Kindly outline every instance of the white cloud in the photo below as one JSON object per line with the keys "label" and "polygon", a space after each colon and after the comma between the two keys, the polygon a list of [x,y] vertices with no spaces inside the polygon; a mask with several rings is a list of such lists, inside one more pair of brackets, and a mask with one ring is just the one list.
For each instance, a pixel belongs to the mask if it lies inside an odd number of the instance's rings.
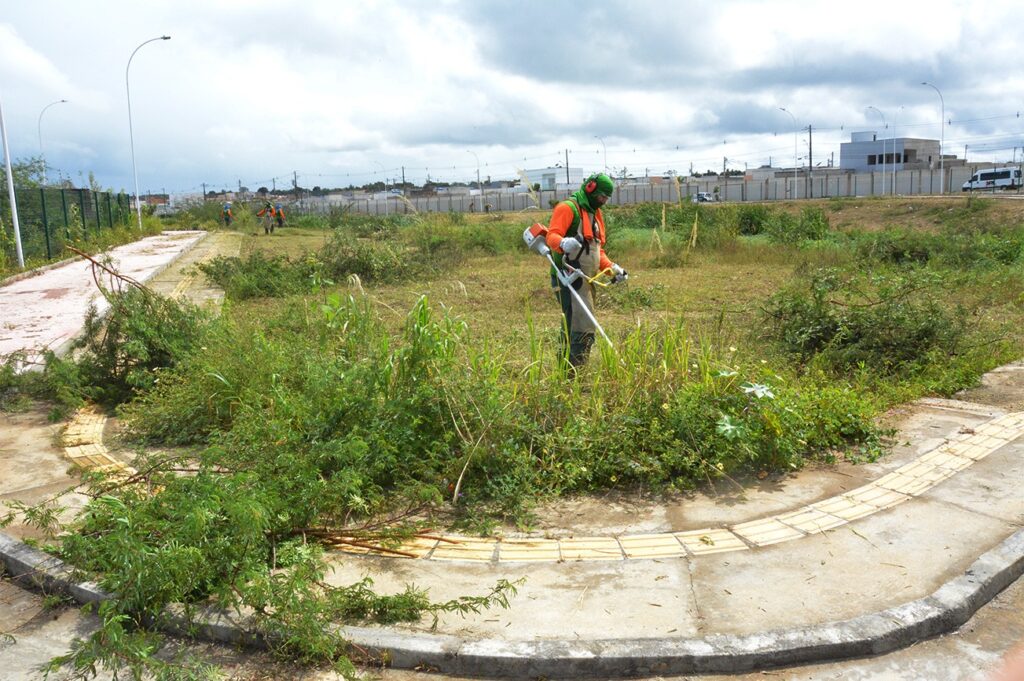
{"label": "white cloud", "polygon": [[[473,150],[491,175],[514,177],[514,168],[560,162],[569,147],[573,163],[598,164],[596,134],[605,138],[610,166],[720,166],[723,154],[756,164],[792,152],[791,121],[777,106],[794,110],[801,125],[815,125],[815,156],[837,146],[851,128],[879,124],[864,108],[875,105],[911,133],[936,133],[939,112],[934,92],[919,85],[921,79],[937,83],[945,95],[947,116],[966,122],[1013,112],[1024,98],[1024,78],[1013,69],[987,69],[991,54],[1015,54],[1014,27],[1024,25],[1024,5],[992,0],[983,7],[949,0],[899,3],[870,0],[847,8],[800,0],[690,3],[596,0],[586,8],[543,0],[479,4],[468,0],[280,3],[272,1],[108,0],[100,11],[72,0],[51,0],[46,3],[11,3],[0,26],[0,75],[16,156],[36,149],[36,117],[47,102],[66,97],[73,104],[46,114],[47,159],[72,175],[94,169],[104,184],[128,186],[130,175],[124,76],[127,57],[143,40],[166,33],[173,39],[140,49],[131,65],[132,108],[140,182],[189,189],[203,182],[232,185],[299,172],[303,184],[362,183],[405,166],[411,180],[430,174],[465,181],[476,171]],[[1022,132],[1018,119],[954,123],[946,135],[960,139]]]}

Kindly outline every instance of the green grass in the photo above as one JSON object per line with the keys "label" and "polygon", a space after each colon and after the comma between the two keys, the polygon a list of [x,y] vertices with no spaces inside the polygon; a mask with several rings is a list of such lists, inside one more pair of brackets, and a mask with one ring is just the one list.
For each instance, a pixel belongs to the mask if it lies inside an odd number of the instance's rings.
{"label": "green grass", "polygon": [[[834,223],[888,210],[881,202],[854,201],[748,210],[731,206],[643,206],[610,211],[608,253],[631,272],[628,284],[597,291],[598,315],[616,348],[599,345],[583,372],[570,376],[555,356],[560,319],[544,260],[523,249],[519,236],[532,217],[423,215],[377,219],[344,215],[245,239],[242,258],[218,260],[205,270],[229,292],[223,315],[209,319],[176,304],[126,298],[114,307],[110,336],[93,326],[76,361],[53,362],[40,380],[53,399],[72,401],[93,395],[119,402],[129,436],[143,447],[176,445],[187,449],[153,450],[136,462],[146,485],[110,486],[109,480],[93,479],[93,500],[63,543],[64,556],[123,596],[103,610],[103,630],[70,661],[142,660],[146,633],[124,633],[173,600],[257,609],[261,630],[283,637],[282,654],[344,666],[344,645],[324,631],[324,621],[413,620],[440,609],[501,605],[512,584],[460,603],[432,604],[418,591],[380,597],[362,583],[338,591],[324,588],[318,551],[298,542],[310,528],[342,528],[381,540],[406,535],[414,526],[388,521],[412,508],[423,517],[484,531],[503,521],[529,526],[535,504],[560,496],[641,487],[647,490],[687,489],[719,476],[796,469],[812,460],[871,459],[884,453],[877,417],[893,404],[926,394],[947,395],[974,383],[983,372],[1019,355],[1024,325],[1020,223],[983,204],[921,205],[927,228]],[[3,394],[31,389],[9,372],[0,372]],[[944,238],[928,235],[939,219]]]}

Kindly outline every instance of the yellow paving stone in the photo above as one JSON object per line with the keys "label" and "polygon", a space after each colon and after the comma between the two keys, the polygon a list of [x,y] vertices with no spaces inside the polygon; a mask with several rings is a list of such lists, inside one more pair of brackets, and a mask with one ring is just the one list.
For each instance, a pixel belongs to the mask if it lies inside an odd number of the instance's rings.
{"label": "yellow paving stone", "polygon": [[622,559],[624,556],[618,542],[614,537],[582,537],[578,538],[568,538],[559,540],[562,560],[599,560]]}
{"label": "yellow paving stone", "polygon": [[498,546],[497,558],[499,562],[554,562],[560,560],[559,542],[555,540],[503,540]]}
{"label": "yellow paving stone", "polygon": [[878,511],[878,508],[865,502],[843,496],[837,496],[811,505],[811,507],[837,517],[845,521],[852,521],[872,514]]}
{"label": "yellow paving stone", "polygon": [[109,465],[111,462],[105,458],[89,455],[77,457],[72,460],[75,464],[85,469],[94,469],[105,465]]}
{"label": "yellow paving stone", "polygon": [[887,508],[906,501],[913,495],[903,490],[916,485],[916,479],[895,473],[890,473],[869,484],[859,487],[852,492],[848,492],[844,496],[880,509]]}
{"label": "yellow paving stone", "polygon": [[927,462],[918,459],[897,469],[893,473],[909,477],[921,477],[930,473],[934,470],[935,466]]}
{"label": "yellow paving stone", "polygon": [[973,447],[970,443],[963,441],[958,441],[947,444],[941,447],[941,450],[956,454],[961,454]]}
{"label": "yellow paving stone", "polygon": [[710,529],[674,533],[679,540],[693,555],[700,555],[745,550],[749,548],[741,539],[727,529]]}
{"label": "yellow paving stone", "polygon": [[978,445],[972,445],[957,453],[960,455],[969,458],[973,461],[977,461],[987,456],[990,452],[989,448]]}
{"label": "yellow paving stone", "polygon": [[440,560],[458,560],[480,562],[490,562],[494,557],[497,541],[493,539],[478,540],[477,539],[458,539],[458,543],[452,543],[441,541],[434,550],[431,557]]}
{"label": "yellow paving stone", "polygon": [[66,457],[73,458],[84,456],[86,456],[90,450],[82,449],[88,445],[73,445],[64,447]]}
{"label": "yellow paving stone", "polygon": [[435,547],[439,543],[436,538],[414,537],[401,543],[396,549],[403,552],[413,554],[417,557],[422,558],[428,555]]}
{"label": "yellow paving stone", "polygon": [[769,518],[736,525],[730,527],[733,533],[759,546],[764,546],[800,538],[804,536],[802,532],[787,525],[774,518]]}
{"label": "yellow paving stone", "polygon": [[998,419],[999,422],[1010,428],[1019,429],[1017,430],[1024,428],[1024,412],[1016,412],[1014,413],[1008,414]]}
{"label": "yellow paving stone", "polygon": [[974,463],[972,459],[941,450],[933,450],[933,451],[921,457],[920,461],[939,467],[954,471],[960,471]]}
{"label": "yellow paving stone", "polygon": [[617,537],[627,558],[681,557],[686,555],[686,551],[674,534],[668,533],[660,534],[632,535]]}
{"label": "yellow paving stone", "polygon": [[368,555],[375,552],[366,547],[350,545],[348,544],[333,544],[332,548],[347,554],[360,555]]}
{"label": "yellow paving stone", "polygon": [[981,426],[975,429],[975,433],[991,437],[998,437],[1002,438],[1003,434],[1007,434],[1011,431],[999,422],[992,421]]}
{"label": "yellow paving stone", "polygon": [[806,507],[789,513],[777,516],[778,520],[807,533],[820,533],[834,528],[847,522],[843,519],[814,508]]}
{"label": "yellow paving stone", "polygon": [[922,473],[916,476],[917,479],[928,484],[929,486],[933,486],[955,474],[956,471],[948,468],[938,467],[934,467],[929,470]]}

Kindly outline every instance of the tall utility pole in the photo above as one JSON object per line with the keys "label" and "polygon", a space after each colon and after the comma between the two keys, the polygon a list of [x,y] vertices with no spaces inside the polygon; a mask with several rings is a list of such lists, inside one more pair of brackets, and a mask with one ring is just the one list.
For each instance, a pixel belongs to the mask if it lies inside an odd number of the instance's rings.
{"label": "tall utility pole", "polygon": [[206,188],[206,182],[202,183],[203,196],[203,200],[205,203],[207,195]]}
{"label": "tall utility pole", "polygon": [[566,174],[566,183],[570,185],[569,165],[568,149],[566,149],[565,152]]}
{"label": "tall utility pole", "polygon": [[798,168],[797,159],[797,147],[798,131],[799,131],[796,119],[794,114],[784,107],[780,107],[779,110],[785,112],[790,115],[793,120],[794,126],[794,175],[793,180],[792,199],[796,199],[796,188]]}
{"label": "tall utility pole", "polygon": [[297,171],[293,171],[293,188],[296,200],[300,199],[299,198],[299,193],[297,181]]}
{"label": "tall utility pole", "polygon": [[808,166],[808,197],[813,199],[813,142],[812,125],[808,124],[809,142],[809,148],[808,157],[809,161]]}
{"label": "tall utility pole", "polygon": [[727,199],[728,193],[728,184],[727,163],[728,159],[725,157],[723,157],[723,169],[722,173],[723,177],[724,187],[722,194],[720,198],[723,202]]}
{"label": "tall utility pole", "polygon": [[405,176],[405,171],[404,164],[401,168],[402,174],[402,194],[404,197],[405,193],[405,185],[406,181]]}

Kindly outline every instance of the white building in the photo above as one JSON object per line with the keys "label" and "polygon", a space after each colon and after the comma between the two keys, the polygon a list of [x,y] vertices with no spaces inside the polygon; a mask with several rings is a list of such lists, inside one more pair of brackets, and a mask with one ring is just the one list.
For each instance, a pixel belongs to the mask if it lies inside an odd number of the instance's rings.
{"label": "white building", "polygon": [[548,168],[523,170],[523,172],[531,185],[539,184],[542,191],[549,191],[563,189],[567,187],[577,188],[582,184],[585,177],[587,176],[582,168],[546,167]]}
{"label": "white building", "polygon": [[[886,171],[896,170],[939,169],[939,140],[899,137],[895,138],[881,137],[874,131],[863,131],[851,133],[851,141],[840,145],[840,169],[858,172],[877,172],[883,170],[883,164]],[[955,156],[946,155],[944,161],[947,166]]]}

